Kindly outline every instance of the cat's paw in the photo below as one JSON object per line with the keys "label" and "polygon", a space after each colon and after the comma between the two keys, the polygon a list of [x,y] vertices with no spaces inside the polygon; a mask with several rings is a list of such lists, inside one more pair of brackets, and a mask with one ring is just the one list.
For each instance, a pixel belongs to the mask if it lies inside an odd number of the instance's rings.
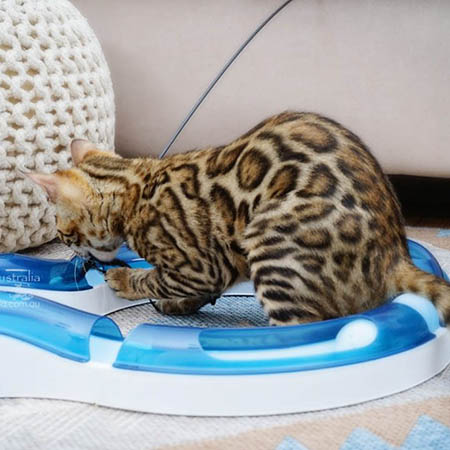
{"label": "cat's paw", "polygon": [[114,290],[117,296],[127,299],[132,300],[136,300],[144,297],[138,293],[133,289],[133,285],[132,280],[134,269],[124,268],[112,268],[107,271],[105,275],[105,279],[110,288]]}

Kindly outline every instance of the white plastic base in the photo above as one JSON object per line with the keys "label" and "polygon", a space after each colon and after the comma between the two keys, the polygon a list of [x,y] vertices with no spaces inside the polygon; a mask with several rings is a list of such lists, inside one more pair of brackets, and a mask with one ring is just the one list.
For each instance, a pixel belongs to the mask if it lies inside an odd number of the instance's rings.
{"label": "white plastic base", "polygon": [[91,361],[85,364],[66,359],[21,341],[5,336],[0,336],[0,353],[4,362],[1,369],[0,397],[29,397],[71,400],[130,410],[155,413],[196,416],[224,416],[267,415],[311,411],[346,406],[390,395],[410,388],[427,380],[442,371],[450,363],[450,333],[446,328],[439,328],[435,338],[416,348],[388,357],[363,363],[312,371],[261,375],[205,376],[146,372],[112,368],[111,364],[115,360],[120,344],[100,338],[91,338]]}

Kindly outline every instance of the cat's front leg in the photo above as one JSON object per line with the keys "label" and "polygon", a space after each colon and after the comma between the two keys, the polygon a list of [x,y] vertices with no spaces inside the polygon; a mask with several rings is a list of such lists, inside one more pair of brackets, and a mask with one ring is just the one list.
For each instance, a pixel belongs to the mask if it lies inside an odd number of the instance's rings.
{"label": "cat's front leg", "polygon": [[168,315],[187,315],[192,314],[196,312],[204,306],[208,304],[215,305],[216,300],[219,296],[215,294],[208,296],[200,297],[196,298],[174,299],[170,299],[158,300],[154,305],[155,307],[160,313]]}
{"label": "cat's front leg", "polygon": [[208,303],[214,304],[216,300],[220,295],[213,286],[209,286],[207,282],[200,284],[198,278],[194,286],[192,279],[188,277],[184,277],[178,273],[174,273],[157,269],[148,270],[144,269],[114,268],[107,271],[105,278],[108,284],[116,293],[120,297],[132,300],[143,299],[147,298],[154,299],[158,299],[157,307],[162,313],[175,315],[184,314],[190,314],[196,311]]}

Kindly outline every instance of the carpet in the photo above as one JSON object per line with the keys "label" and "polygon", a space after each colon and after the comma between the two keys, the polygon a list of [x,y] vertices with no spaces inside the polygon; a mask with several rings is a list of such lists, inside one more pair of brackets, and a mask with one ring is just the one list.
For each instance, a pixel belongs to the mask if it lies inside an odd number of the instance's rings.
{"label": "carpet", "polygon": [[[443,449],[450,449],[450,367],[427,382],[410,390],[385,398],[354,406],[311,413],[261,417],[202,418],[135,413],[70,402],[30,399],[0,399],[0,449],[107,449],[216,450],[230,449],[237,450],[326,450]],[[160,317],[149,304],[111,314],[124,333],[142,321],[203,326],[255,326],[265,324],[266,320],[256,302],[250,299],[228,299],[219,301],[215,307],[205,307],[199,314],[183,319]],[[431,250],[445,270],[450,274],[450,231],[426,228],[408,228],[408,236],[418,240]],[[54,244],[33,251],[38,254],[55,257],[68,256],[67,250]],[[237,315],[230,306],[230,302],[241,301]]]}

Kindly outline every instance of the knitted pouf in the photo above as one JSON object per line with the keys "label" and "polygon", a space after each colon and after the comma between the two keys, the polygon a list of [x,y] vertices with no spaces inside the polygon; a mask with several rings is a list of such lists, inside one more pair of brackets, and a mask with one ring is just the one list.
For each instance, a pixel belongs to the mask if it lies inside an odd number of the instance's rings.
{"label": "knitted pouf", "polygon": [[12,251],[38,245],[55,238],[55,218],[53,206],[48,203],[43,190],[18,175],[15,169],[50,173],[71,166],[69,144],[73,138],[84,138],[96,143],[103,148],[112,149],[114,140],[114,100],[109,70],[98,41],[86,21],[68,0],[0,0],[0,252]]}

